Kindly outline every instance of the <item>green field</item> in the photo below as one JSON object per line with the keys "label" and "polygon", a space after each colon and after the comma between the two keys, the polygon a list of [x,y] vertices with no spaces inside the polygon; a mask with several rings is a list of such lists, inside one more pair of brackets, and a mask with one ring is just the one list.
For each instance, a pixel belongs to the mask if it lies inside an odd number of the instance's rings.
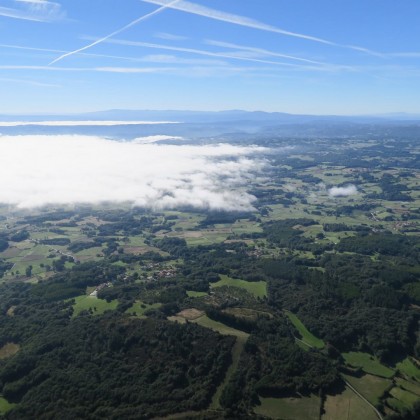
{"label": "green field", "polygon": [[6,399],[1,396],[0,397],[0,415],[2,415],[6,413],[13,408],[16,404],[9,403]]}
{"label": "green field", "polygon": [[350,389],[346,388],[344,392],[340,394],[332,396],[331,395],[327,395],[324,405],[324,410],[325,412],[322,416],[321,420],[338,420],[342,419],[351,420],[377,420],[377,415],[373,409]]}
{"label": "green field", "polygon": [[74,298],[75,302],[73,306],[74,311],[73,313],[73,317],[79,315],[81,311],[88,310],[86,311],[92,310],[94,315],[102,314],[107,310],[115,310],[118,304],[118,300],[114,300],[108,303],[106,300],[96,298],[98,297],[91,296],[82,295]]}
{"label": "green field", "polygon": [[385,378],[389,378],[394,377],[395,371],[381,364],[377,358],[367,353],[357,352],[350,352],[348,353],[343,353],[342,355],[348,365],[362,368],[364,372],[369,373],[373,375],[380,376]]}
{"label": "green field", "polygon": [[236,341],[232,349],[232,362],[227,371],[224,379],[221,385],[220,384],[213,396],[210,408],[215,409],[220,408],[219,400],[225,387],[236,371],[239,363],[240,357],[246,342],[249,336],[249,334],[239,330],[229,327],[222,323],[213,320],[204,315],[196,319],[189,321],[213,330],[223,335],[231,335],[236,337]]}
{"label": "green field", "polygon": [[397,405],[402,406],[407,409],[410,409],[414,404],[415,403],[419,401],[419,396],[416,395],[408,391],[404,390],[399,387],[393,387],[390,391],[390,395],[395,399],[401,402],[399,403],[402,403]]}
{"label": "green field", "polygon": [[416,383],[405,380],[400,378],[396,378],[395,381],[396,384],[402,388],[410,392],[419,396],[420,399],[420,384],[416,382]]}
{"label": "green field", "polygon": [[386,399],[386,403],[394,410],[398,412],[401,412],[407,409],[407,406],[401,401],[395,398],[394,398],[391,397]]}
{"label": "green field", "polygon": [[397,363],[396,367],[399,371],[408,376],[420,381],[420,369],[407,357],[401,362]]}
{"label": "green field", "polygon": [[215,283],[210,284],[211,288],[215,288],[224,286],[241,288],[246,290],[248,292],[253,295],[257,298],[262,298],[267,296],[267,285],[265,281],[253,282],[238,279],[234,279],[229,277],[225,275],[221,275],[221,280]]}
{"label": "green field", "polygon": [[156,309],[160,307],[162,303],[147,304],[141,301],[136,301],[132,306],[125,311],[125,313],[139,317],[144,317],[144,314],[147,310],[152,309]]}
{"label": "green field", "polygon": [[304,343],[310,347],[314,347],[320,349],[324,348],[325,344],[322,340],[318,338],[308,331],[304,325],[299,319],[296,315],[289,311],[285,310],[285,313],[288,317],[292,323],[299,332],[301,336]]}
{"label": "green field", "polygon": [[312,395],[309,397],[283,398],[260,398],[261,405],[254,407],[254,413],[273,419],[292,420],[300,419],[311,420],[319,420],[321,402],[319,396]]}
{"label": "green field", "polygon": [[192,298],[199,297],[208,296],[208,293],[206,292],[189,291],[186,292],[188,297],[194,297]]}
{"label": "green field", "polygon": [[248,338],[249,334],[239,330],[229,327],[222,323],[213,320],[209,318],[205,315],[204,315],[196,319],[190,321],[202,326],[213,330],[218,332],[223,335],[231,335],[237,337],[244,338]]}
{"label": "green field", "polygon": [[343,375],[344,378],[362,395],[372,404],[375,405],[379,403],[381,398],[385,392],[392,384],[391,380],[382,378],[368,374],[366,374],[360,378],[349,375]]}

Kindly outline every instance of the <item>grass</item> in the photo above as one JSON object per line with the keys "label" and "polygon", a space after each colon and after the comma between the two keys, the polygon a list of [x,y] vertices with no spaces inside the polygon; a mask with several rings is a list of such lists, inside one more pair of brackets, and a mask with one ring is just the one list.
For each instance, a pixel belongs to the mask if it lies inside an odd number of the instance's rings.
{"label": "grass", "polygon": [[0,349],[0,360],[8,358],[14,355],[20,350],[20,346],[18,344],[12,343],[7,343],[2,347]]}
{"label": "grass", "polygon": [[362,419],[367,420],[377,420],[377,415],[371,407],[352,391],[347,387],[344,392],[340,394],[332,396],[331,395],[327,395],[324,405],[324,413],[321,420],[337,420],[341,419],[352,420],[358,420]]}
{"label": "grass", "polygon": [[218,387],[215,393],[212,398],[212,401],[210,405],[210,409],[218,409],[221,407],[219,401],[225,387],[233,376],[236,371],[238,367],[239,361],[245,344],[247,340],[247,337],[240,335],[242,336],[237,336],[235,343],[232,349],[232,362],[227,371],[224,379],[222,383]]}
{"label": "grass", "polygon": [[249,334],[239,330],[229,327],[222,323],[213,320],[209,318],[205,315],[202,316],[192,321],[202,326],[213,330],[214,331],[218,332],[223,335],[231,335],[237,337],[244,338],[248,338]]}
{"label": "grass", "polygon": [[303,342],[311,347],[315,347],[316,348],[321,349],[325,347],[325,343],[320,339],[313,335],[304,325],[299,319],[296,315],[291,312],[286,310],[285,313],[289,319],[298,331],[302,338]]}
{"label": "grass", "polygon": [[373,375],[380,376],[385,378],[389,378],[394,377],[395,371],[381,364],[377,358],[367,353],[357,352],[351,352],[347,353],[343,353],[342,355],[345,359],[346,363],[354,367],[358,367],[362,368],[364,372],[369,373]]}
{"label": "grass", "polygon": [[404,390],[399,387],[395,387],[390,390],[390,395],[394,398],[398,400],[403,404],[405,408],[410,409],[418,400],[419,402],[419,397],[416,395],[408,391]]}
{"label": "grass", "polygon": [[9,411],[14,407],[16,406],[16,404],[10,403],[4,398],[5,397],[0,396],[0,415],[6,414]]}
{"label": "grass", "polygon": [[377,405],[385,392],[392,384],[391,380],[378,377],[370,374],[366,374],[360,378],[349,375],[343,375],[344,378],[362,395],[373,405]]}
{"label": "grass", "polygon": [[269,312],[256,310],[254,309],[239,307],[230,307],[225,309],[224,308],[223,312],[234,316],[240,318],[250,320],[257,320],[259,316],[267,317],[271,319],[274,316]]}
{"label": "grass", "polygon": [[217,282],[210,285],[212,288],[223,287],[221,286],[235,287],[244,289],[255,297],[263,298],[267,296],[267,284],[265,281],[253,282],[238,279],[234,279],[229,277],[225,275],[221,275],[221,280]]}
{"label": "grass", "polygon": [[125,311],[125,313],[136,316],[140,318],[145,317],[144,313],[148,310],[151,309],[155,309],[160,307],[162,303],[147,304],[141,301],[136,301],[132,306]]}
{"label": "grass", "polygon": [[408,376],[420,381],[420,369],[412,362],[410,358],[406,357],[402,362],[397,363],[396,367],[399,371]]}
{"label": "grass", "polygon": [[186,292],[188,297],[196,298],[199,297],[208,296],[208,293],[206,292],[190,291],[188,291]]}
{"label": "grass", "polygon": [[92,296],[81,295],[75,298],[74,297],[75,303],[73,306],[74,311],[73,313],[73,317],[79,315],[82,311],[87,310],[88,312],[91,308],[94,315],[98,315],[102,314],[107,310],[115,310],[118,304],[118,300],[113,300],[109,303],[105,300]]}
{"label": "grass", "polygon": [[388,398],[387,397],[386,402],[392,409],[396,411],[401,412],[407,409],[406,405],[401,401],[395,398]]}
{"label": "grass", "polygon": [[321,402],[319,396],[312,395],[309,397],[283,398],[260,398],[261,405],[254,407],[254,413],[271,418],[278,418],[284,420],[297,420],[295,419],[315,420],[319,420],[320,406]]}
{"label": "grass", "polygon": [[420,384],[411,382],[403,379],[401,378],[396,378],[395,381],[396,384],[403,389],[404,389],[411,392],[412,393],[418,395],[420,399]]}
{"label": "grass", "polygon": [[232,349],[232,362],[227,371],[223,382],[220,384],[212,398],[210,406],[211,409],[217,409],[221,407],[219,401],[222,394],[223,390],[234,374],[237,369],[242,351],[249,336],[249,334],[239,330],[229,327],[222,323],[213,320],[204,315],[191,321],[189,321],[213,330],[223,335],[231,335],[236,337],[236,341]]}

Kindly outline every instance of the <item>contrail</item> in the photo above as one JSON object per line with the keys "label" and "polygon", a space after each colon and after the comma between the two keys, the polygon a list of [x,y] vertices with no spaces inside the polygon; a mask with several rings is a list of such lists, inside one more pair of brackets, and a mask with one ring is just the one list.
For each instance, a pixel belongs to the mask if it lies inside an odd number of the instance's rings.
{"label": "contrail", "polygon": [[[326,63],[316,62],[312,62],[318,64],[318,66],[314,67],[297,64],[261,59],[226,53],[220,52],[212,52],[204,50],[200,50],[191,48],[179,47],[135,41],[131,41],[115,39],[105,41],[112,44],[120,45],[135,46],[156,49],[161,49],[165,50],[190,53],[194,54],[214,57],[225,58],[249,62],[253,62],[298,68],[309,69],[328,70],[328,68],[332,69],[337,68],[346,68],[343,66],[338,66]],[[274,52],[270,55],[276,55]],[[293,56],[289,56],[290,60]]]}
{"label": "contrail", "polygon": [[225,22],[250,28],[302,39],[336,47],[345,48],[361,52],[378,57],[384,57],[384,55],[366,48],[352,45],[345,45],[321,38],[305,34],[288,31],[247,17],[229,13],[199,5],[185,0],[179,1],[176,5],[172,5],[169,0],[141,0],[144,2],[162,6],[165,5],[173,9],[205,17],[211,19]]}
{"label": "contrail", "polygon": [[61,60],[66,57],[76,54],[92,47],[120,33],[142,21],[147,19],[161,12],[167,8],[171,7],[181,0],[173,0],[163,5],[154,11],[143,16],[142,16],[119,29],[102,38],[101,38],[90,44],[78,49],[64,54],[55,59],[48,64],[51,65]]}
{"label": "contrail", "polygon": [[141,0],[145,2],[168,7],[188,13],[194,14],[212,19],[226,22],[238,25],[256,29],[280,34],[293,37],[300,38],[316,42],[334,46],[337,46],[337,44],[328,40],[304,34],[287,31],[283,29],[260,22],[259,21],[242,16],[224,12],[199,5],[183,0],[178,2],[178,4],[174,5],[168,0]]}

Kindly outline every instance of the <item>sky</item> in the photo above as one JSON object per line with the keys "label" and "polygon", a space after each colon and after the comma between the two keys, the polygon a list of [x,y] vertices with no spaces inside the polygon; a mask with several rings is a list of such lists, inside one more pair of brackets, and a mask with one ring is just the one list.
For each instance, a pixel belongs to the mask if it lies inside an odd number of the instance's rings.
{"label": "sky", "polygon": [[103,0],[0,0],[0,114],[74,113],[109,109],[258,110],[308,114],[360,115],[399,112],[420,113],[420,24],[420,1],[413,0]]}

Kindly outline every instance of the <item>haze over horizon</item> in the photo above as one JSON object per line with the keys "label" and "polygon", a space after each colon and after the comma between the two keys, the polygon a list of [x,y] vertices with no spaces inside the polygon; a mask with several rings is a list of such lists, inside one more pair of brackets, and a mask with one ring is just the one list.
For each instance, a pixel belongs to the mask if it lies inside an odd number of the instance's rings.
{"label": "haze over horizon", "polygon": [[420,10],[420,3],[412,0],[400,4],[390,0],[364,2],[358,0],[345,4],[324,0],[313,2],[302,0],[229,1],[213,0],[128,0],[124,2],[92,0],[86,1],[5,0],[0,7],[0,23],[2,30],[0,69],[0,92],[6,100],[0,107],[0,114],[75,113],[107,109],[210,110],[243,109],[319,115],[369,115],[402,112],[416,114],[420,113],[418,98],[420,52],[417,43],[420,33],[417,20]]}

